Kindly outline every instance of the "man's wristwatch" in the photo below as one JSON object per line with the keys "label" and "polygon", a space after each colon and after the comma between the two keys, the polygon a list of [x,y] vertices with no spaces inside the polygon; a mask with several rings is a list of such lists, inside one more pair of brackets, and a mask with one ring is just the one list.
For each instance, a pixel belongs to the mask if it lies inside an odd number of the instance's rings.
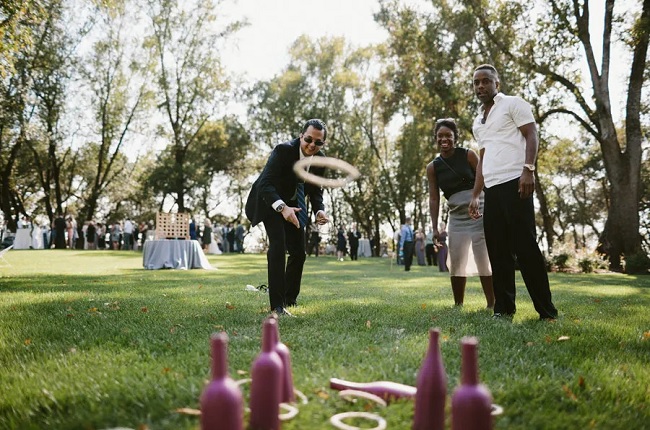
{"label": "man's wristwatch", "polygon": [[278,212],[282,212],[284,209],[286,205],[282,203],[277,206],[275,210]]}
{"label": "man's wristwatch", "polygon": [[524,164],[524,166],[522,166],[532,172],[535,171],[535,165],[533,164]]}

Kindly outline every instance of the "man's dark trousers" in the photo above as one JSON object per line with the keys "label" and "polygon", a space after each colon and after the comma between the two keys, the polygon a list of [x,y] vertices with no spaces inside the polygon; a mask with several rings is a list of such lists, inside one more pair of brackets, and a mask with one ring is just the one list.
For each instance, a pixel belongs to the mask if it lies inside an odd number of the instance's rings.
{"label": "man's dark trousers", "polygon": [[414,242],[412,241],[405,241],[403,245],[404,262],[405,270],[406,271],[410,271],[411,265],[412,265],[414,250]]}
{"label": "man's dark trousers", "polygon": [[533,200],[532,196],[522,200],[518,193],[518,178],[513,180],[485,189],[484,228],[489,257],[492,268],[494,289],[496,299],[494,313],[512,314],[516,312],[515,298],[516,294],[515,279],[515,257],[534,306],[541,318],[557,318],[557,311],[552,302],[545,262],[536,240]]}
{"label": "man's dark trousers", "polygon": [[[269,297],[272,309],[283,306],[295,304],[299,294],[304,263],[306,259],[305,248],[305,229],[296,227],[284,219],[280,213],[272,213],[263,221],[269,240],[269,248],[267,253]],[[286,273],[285,270],[285,257],[288,250],[288,256],[286,262]]]}

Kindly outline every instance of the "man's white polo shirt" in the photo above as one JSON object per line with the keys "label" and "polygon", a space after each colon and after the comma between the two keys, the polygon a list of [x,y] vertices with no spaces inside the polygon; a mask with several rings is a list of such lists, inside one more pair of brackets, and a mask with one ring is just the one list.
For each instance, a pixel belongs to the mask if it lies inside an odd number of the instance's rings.
{"label": "man's white polo shirt", "polygon": [[525,161],[526,140],[518,127],[535,122],[530,105],[520,97],[505,95],[499,92],[494,98],[494,103],[484,124],[481,123],[484,111],[483,106],[474,121],[472,129],[480,149],[485,149],[482,167],[485,187],[490,187],[501,184],[520,177]]}

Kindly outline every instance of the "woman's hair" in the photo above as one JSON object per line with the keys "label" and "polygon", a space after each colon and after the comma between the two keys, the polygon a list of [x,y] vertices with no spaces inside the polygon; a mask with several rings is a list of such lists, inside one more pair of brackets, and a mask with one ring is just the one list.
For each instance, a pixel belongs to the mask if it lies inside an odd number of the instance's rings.
{"label": "woman's hair", "polygon": [[454,137],[454,143],[458,142],[459,133],[458,128],[454,119],[452,118],[443,118],[436,121],[434,132],[436,136],[439,129],[444,126],[452,130]]}

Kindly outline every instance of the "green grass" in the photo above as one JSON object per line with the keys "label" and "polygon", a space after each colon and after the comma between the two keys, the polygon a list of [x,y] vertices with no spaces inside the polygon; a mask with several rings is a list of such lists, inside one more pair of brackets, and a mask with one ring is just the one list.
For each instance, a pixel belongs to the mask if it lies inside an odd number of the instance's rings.
{"label": "green grass", "polygon": [[[650,338],[650,278],[611,274],[550,274],[551,286],[560,317],[556,322],[540,322],[519,277],[518,313],[512,323],[490,319],[477,279],[469,280],[465,308],[453,308],[448,276],[428,267],[416,267],[408,274],[384,258],[339,262],[330,256],[307,259],[297,317],[280,319],[281,338],[291,349],[295,384],[310,400],[293,420],[283,423],[283,430],[332,429],[328,417],[344,411],[370,410],[386,418],[389,429],[411,429],[413,401],[393,402],[384,410],[361,401],[354,404],[341,400],[328,384],[330,376],[357,381],[389,380],[412,385],[427,347],[429,327],[440,327],[442,334],[441,346],[450,396],[459,381],[460,338],[469,334],[479,337],[480,377],[505,413],[496,419],[496,429],[650,429]],[[199,428],[199,418],[175,412],[179,407],[195,408],[209,373],[209,335],[223,329],[230,335],[229,354],[230,374],[236,379],[247,377],[252,362],[260,350],[261,325],[268,312],[268,295],[244,291],[245,285],[266,283],[266,258],[261,255],[209,256],[218,271],[145,271],[140,253],[113,251],[11,251],[5,256],[12,266],[0,269],[0,429],[102,429],[116,427],[183,430]],[[374,421],[356,421],[356,426],[374,427]]]}

